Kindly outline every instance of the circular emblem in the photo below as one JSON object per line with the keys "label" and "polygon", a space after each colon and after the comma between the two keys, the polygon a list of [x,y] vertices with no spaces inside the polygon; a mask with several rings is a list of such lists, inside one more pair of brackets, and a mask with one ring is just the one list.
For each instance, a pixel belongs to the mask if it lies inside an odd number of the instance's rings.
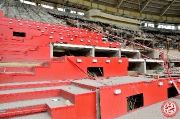
{"label": "circular emblem", "polygon": [[165,115],[163,116],[170,117],[174,117],[177,113],[179,110],[179,108],[176,102],[175,101],[169,102],[171,101],[166,101],[166,103],[165,101],[161,107],[162,113]]}

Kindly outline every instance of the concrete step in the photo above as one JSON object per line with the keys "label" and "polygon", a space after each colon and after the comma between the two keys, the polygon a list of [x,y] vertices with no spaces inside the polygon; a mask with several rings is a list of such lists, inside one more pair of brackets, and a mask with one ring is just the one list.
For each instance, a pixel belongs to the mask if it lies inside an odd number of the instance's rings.
{"label": "concrete step", "polygon": [[13,74],[20,75],[24,74],[27,75],[34,75],[35,71],[35,68],[31,66],[32,67],[0,67],[0,74],[12,74],[15,75]]}
{"label": "concrete step", "polygon": [[[70,111],[74,110],[75,106],[76,95],[89,93],[93,91],[86,89],[78,87],[74,85],[62,85],[59,83],[60,86],[39,87],[34,88],[30,87],[28,88],[16,89],[2,90],[0,93],[0,104],[1,102],[0,111],[0,118],[2,118],[16,116],[35,113],[44,112],[48,110],[48,112],[53,112],[49,114],[53,116],[55,111],[56,113],[56,110],[63,110],[61,111],[68,110]],[[0,86],[15,86],[15,84],[19,85],[23,87],[23,85],[33,85],[32,82],[25,82],[27,83],[23,83],[19,84],[17,83],[1,84]],[[53,85],[49,82],[44,82],[41,84],[46,86],[50,84]],[[37,86],[40,86],[35,83],[33,83]]]}
{"label": "concrete step", "polygon": [[[93,92],[90,90],[82,88],[72,85],[63,85],[59,84],[60,86],[56,85],[58,86],[41,87],[31,88],[33,87],[19,89],[15,89],[3,90],[0,92],[0,103],[8,103],[12,102],[23,101],[37,99],[47,98],[52,97],[56,97],[60,96],[65,98],[71,101],[71,102],[75,102],[75,95],[78,94],[83,94]],[[39,86],[41,85],[37,85],[35,86]],[[45,86],[47,86],[46,84]]]}
{"label": "concrete step", "polygon": [[47,108],[46,109],[46,105],[32,105],[30,106],[23,107],[9,108],[0,110],[0,118],[3,118],[13,116],[23,115],[27,114],[31,114],[41,112],[46,112]]}
{"label": "concrete step", "polygon": [[18,117],[13,117],[10,119],[51,119],[51,118],[47,112],[42,112],[44,113],[38,113],[26,115],[16,116]]}
{"label": "concrete step", "polygon": [[[66,99],[63,98],[59,96],[60,97],[54,97],[38,99],[29,100],[13,102],[5,103],[1,103],[0,112],[0,117],[16,116],[21,115],[27,114],[31,114],[39,112],[46,112],[48,107],[49,108],[64,107],[67,106],[67,102]],[[73,102],[72,104],[69,100],[68,102],[68,106],[73,106]]]}
{"label": "concrete step", "polygon": [[0,91],[4,90],[8,90],[23,89],[27,89],[25,90],[32,88],[39,88],[44,87],[59,86],[66,85],[70,85],[70,82],[69,81],[53,80],[55,81],[51,80],[53,81],[42,81],[26,82],[20,82],[8,83],[4,83],[0,84]]}
{"label": "concrete step", "polygon": [[28,67],[37,66],[41,66],[42,62],[0,62],[0,67]]}
{"label": "concrete step", "polygon": [[[57,107],[58,107],[66,106],[66,99],[60,96],[55,96],[57,97],[52,97],[46,98],[36,99],[21,101],[11,102],[5,103],[1,103],[0,110],[0,112],[3,112],[3,110],[6,111],[10,109],[23,108],[23,107],[38,106],[44,106],[46,107],[47,105],[52,108]],[[72,105],[74,104],[70,102],[69,104]]]}

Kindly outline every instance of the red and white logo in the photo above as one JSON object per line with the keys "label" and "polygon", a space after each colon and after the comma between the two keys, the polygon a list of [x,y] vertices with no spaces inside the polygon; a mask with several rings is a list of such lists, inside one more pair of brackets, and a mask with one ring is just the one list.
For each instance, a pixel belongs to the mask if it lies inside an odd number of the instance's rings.
{"label": "red and white logo", "polygon": [[170,117],[174,117],[177,113],[179,110],[179,108],[176,102],[175,101],[169,102],[171,101],[166,101],[166,103],[165,101],[161,107],[162,113],[165,115],[163,116]]}

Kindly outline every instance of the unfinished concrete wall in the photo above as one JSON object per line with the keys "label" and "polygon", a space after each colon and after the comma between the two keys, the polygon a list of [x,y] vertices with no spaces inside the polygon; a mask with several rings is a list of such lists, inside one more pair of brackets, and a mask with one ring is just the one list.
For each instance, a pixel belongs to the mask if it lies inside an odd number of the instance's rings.
{"label": "unfinished concrete wall", "polygon": [[121,53],[121,57],[133,58],[136,59],[140,58],[140,52],[137,50],[121,49],[120,48]]}
{"label": "unfinished concrete wall", "polygon": [[88,56],[86,57],[90,56],[93,57],[94,55],[94,48],[91,46],[75,45],[66,44],[62,44],[54,43],[55,44],[51,44],[50,47],[50,56],[53,57],[69,56]]}
{"label": "unfinished concrete wall", "polygon": [[[179,57],[180,59],[180,51],[176,50],[169,50],[168,53],[166,49],[161,50],[165,53],[164,57],[167,59],[176,59],[175,57],[177,57]],[[160,57],[160,53],[157,51],[153,52],[154,54],[154,58],[160,58],[159,55]],[[171,56],[167,56],[166,54],[170,54]],[[172,56],[176,56],[174,57],[172,57]],[[158,49],[157,48],[157,50],[158,50]]]}
{"label": "unfinished concrete wall", "polygon": [[[167,50],[163,50],[165,54],[166,53],[167,55],[167,53],[171,55],[178,57],[180,57],[180,51],[176,50],[170,50],[167,52]],[[173,58],[175,57],[165,55],[165,58],[170,59],[175,59],[177,58]]]}
{"label": "unfinished concrete wall", "polygon": [[145,63],[146,71],[145,69],[146,72],[144,73],[152,74],[160,71],[164,69],[163,65],[163,61],[161,60],[153,60],[145,59]]}
{"label": "unfinished concrete wall", "polygon": [[93,56],[98,57],[120,57],[120,50],[116,48],[112,48],[100,47],[94,47],[95,54],[94,52],[95,55]]}
{"label": "unfinished concrete wall", "polygon": [[132,71],[136,71],[138,73],[142,73],[140,74],[145,73],[146,68],[145,65],[146,67],[144,59],[129,59],[129,63],[128,72],[130,73],[131,72],[132,74]]}
{"label": "unfinished concrete wall", "polygon": [[[155,52],[151,50],[148,50],[140,52],[142,53],[142,54],[147,56],[151,58],[155,58],[155,53]],[[159,57],[157,56],[156,56],[157,59]]]}

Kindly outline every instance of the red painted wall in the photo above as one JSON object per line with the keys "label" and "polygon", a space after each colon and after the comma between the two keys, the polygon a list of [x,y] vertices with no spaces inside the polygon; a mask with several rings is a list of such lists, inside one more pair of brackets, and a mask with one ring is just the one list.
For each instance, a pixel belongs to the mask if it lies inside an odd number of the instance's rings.
{"label": "red painted wall", "polygon": [[[78,79],[88,77],[87,72],[87,67],[103,67],[104,69],[104,75],[105,77],[114,76],[123,76],[127,75],[128,59],[126,58],[109,58],[95,57],[97,58],[89,57],[65,57],[64,61],[51,61],[50,66],[38,66],[34,68],[34,70],[27,75],[26,73],[18,74],[10,74],[13,76],[3,76],[5,75],[2,70],[2,73],[0,75],[1,83],[14,82],[24,82],[33,81],[52,80],[61,80]],[[82,61],[81,63],[77,63],[76,59],[81,59]],[[93,59],[97,59],[98,62],[97,63],[93,63],[92,61]],[[106,60],[111,60],[110,63],[106,63]],[[118,60],[122,60],[122,63],[119,63]],[[3,78],[1,78],[2,75]]]}
{"label": "red painted wall", "polygon": [[[123,76],[127,75],[128,59],[126,58],[111,58],[95,57],[69,57],[69,59],[70,59],[74,62],[86,72],[87,72],[87,67],[103,67],[104,73],[104,77],[113,76]],[[82,61],[81,63],[77,63],[76,61],[77,59],[81,59]],[[97,59],[97,62],[94,63],[93,60],[96,59]],[[107,63],[106,60],[110,60],[110,63]],[[122,63],[119,63],[118,60],[122,60]]]}
{"label": "red painted wall", "polygon": [[73,105],[60,107],[54,108],[50,108],[48,105],[48,113],[51,115],[52,119],[61,119],[59,118],[64,119],[96,119],[96,93],[94,92],[89,92],[91,93],[80,94],[76,94],[75,97],[75,101]]}
{"label": "red painted wall", "polygon": [[95,119],[96,117],[96,93],[94,92],[90,92],[92,93],[88,93],[76,95],[75,102],[76,106],[75,113],[75,119]]}
{"label": "red painted wall", "polygon": [[[169,79],[161,79],[151,82],[144,82],[138,83],[124,84],[113,86],[100,87],[100,100],[101,118],[104,119],[114,119],[114,118],[124,114],[127,113],[127,102],[126,97],[127,97],[138,94],[143,93],[144,105],[145,106],[147,106],[164,100],[168,99],[168,97],[167,88],[172,87],[172,84],[168,84]],[[122,91],[121,94],[117,95],[114,94],[114,90],[116,89],[120,89]],[[163,82],[163,86],[158,86],[158,82],[161,82],[159,81]],[[176,83],[178,84],[179,87],[180,85],[180,83]]]}

